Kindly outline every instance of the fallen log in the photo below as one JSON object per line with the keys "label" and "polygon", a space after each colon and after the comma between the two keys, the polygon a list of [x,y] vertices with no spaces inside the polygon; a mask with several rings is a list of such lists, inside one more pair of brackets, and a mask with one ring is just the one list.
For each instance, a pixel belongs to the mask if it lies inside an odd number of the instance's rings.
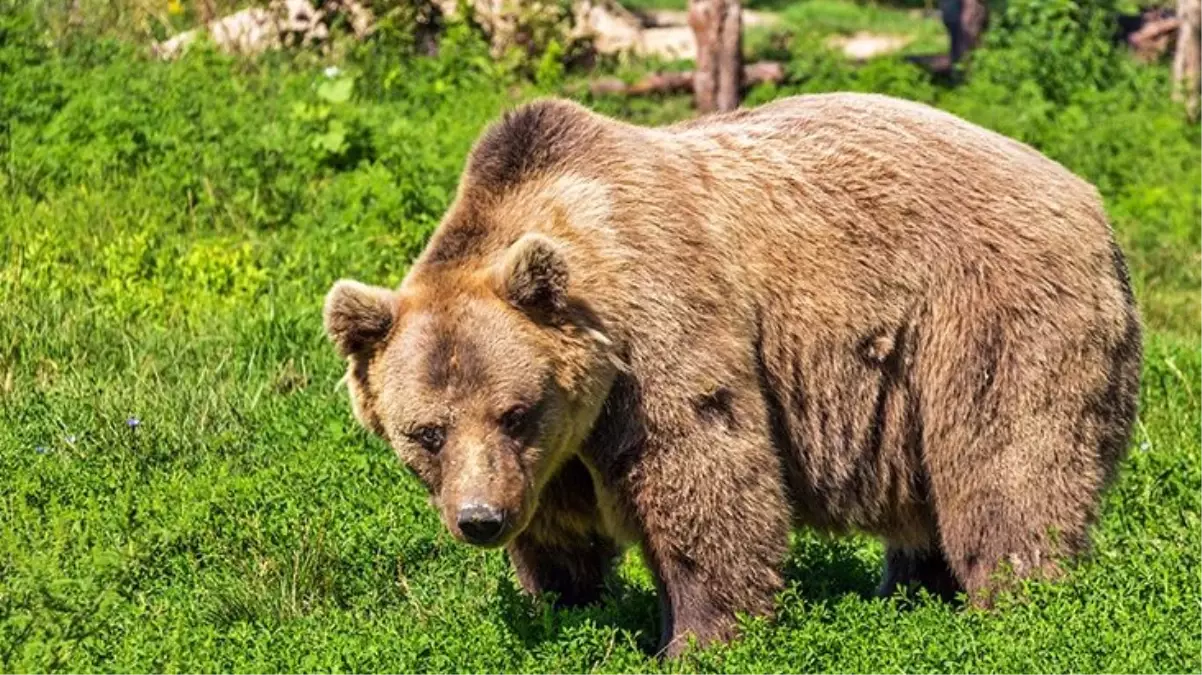
{"label": "fallen log", "polygon": [[[589,83],[588,87],[589,93],[596,96],[607,95],[636,96],[654,94],[688,93],[692,91],[695,74],[694,71],[683,71],[651,74],[633,83],[627,83],[616,77],[600,78]],[[780,62],[764,61],[743,66],[741,86],[747,87],[765,83],[781,83],[785,78],[784,66]]]}
{"label": "fallen log", "polygon": [[1167,52],[1173,39],[1180,28],[1182,21],[1176,18],[1162,18],[1146,22],[1142,27],[1128,36],[1127,40],[1137,57],[1145,61],[1152,61],[1157,59],[1163,54]]}

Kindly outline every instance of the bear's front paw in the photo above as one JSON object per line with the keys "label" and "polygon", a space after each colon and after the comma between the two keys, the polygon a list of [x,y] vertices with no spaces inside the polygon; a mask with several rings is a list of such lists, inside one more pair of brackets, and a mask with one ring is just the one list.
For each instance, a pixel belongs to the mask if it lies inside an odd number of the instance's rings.
{"label": "bear's front paw", "polygon": [[713,619],[701,625],[692,627],[682,627],[668,635],[663,635],[657,654],[666,659],[675,659],[692,650],[704,648],[715,643],[724,643],[734,638],[736,634],[736,625],[733,619]]}

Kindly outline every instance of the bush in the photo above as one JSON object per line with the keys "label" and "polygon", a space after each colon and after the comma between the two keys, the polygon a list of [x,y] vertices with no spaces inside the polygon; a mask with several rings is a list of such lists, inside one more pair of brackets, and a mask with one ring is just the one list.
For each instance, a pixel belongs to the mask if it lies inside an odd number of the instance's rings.
{"label": "bush", "polygon": [[1125,81],[1130,73],[1127,61],[1117,50],[1111,40],[1118,13],[1115,0],[1011,0],[984,36],[989,49],[973,55],[973,78],[981,77],[1014,90],[1035,89],[1042,99],[1059,106],[1066,105],[1085,92],[1100,90]]}

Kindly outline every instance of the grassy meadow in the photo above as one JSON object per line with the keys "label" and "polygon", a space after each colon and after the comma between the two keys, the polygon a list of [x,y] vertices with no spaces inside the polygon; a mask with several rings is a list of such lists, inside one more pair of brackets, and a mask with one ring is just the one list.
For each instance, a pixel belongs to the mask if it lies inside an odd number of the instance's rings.
{"label": "grassy meadow", "polygon": [[[833,0],[790,0],[772,7],[787,19],[784,33],[748,43],[748,50],[786,60],[791,83],[749,91],[748,106],[793,93],[839,90],[875,91],[928,102],[1033,145],[1099,186],[1132,269],[1147,335],[1141,414],[1119,482],[1108,495],[1093,550],[1060,585],[1031,585],[1027,600],[983,614],[923,599],[873,600],[883,552],[874,540],[796,534],[776,621],[746,621],[743,639],[672,663],[648,655],[659,635],[652,580],[632,552],[602,605],[557,612],[543,599],[523,597],[503,555],[459,546],[444,532],[420,488],[383,444],[356,427],[339,381],[343,368],[321,334],[322,294],[340,276],[396,285],[452,198],[465,155],[482,127],[520,99],[572,91],[587,74],[564,69],[551,52],[530,62],[494,61],[470,27],[451,24],[436,58],[415,57],[401,29],[329,56],[291,52],[242,61],[200,47],[173,64],[150,61],[135,40],[95,31],[64,40],[33,3],[0,0],[0,672],[542,671],[547,672],[1197,672],[1202,671],[1202,503],[1200,305],[1200,133],[1170,100],[1167,66],[1137,64],[1101,37],[1110,2],[1011,0],[964,84],[950,89],[894,56],[854,67],[810,37],[879,25],[917,31],[918,40],[938,39],[938,28],[901,10]],[[648,124],[690,115],[684,96],[628,100],[572,94],[597,110]],[[635,78],[647,64],[601,65],[601,69]]]}

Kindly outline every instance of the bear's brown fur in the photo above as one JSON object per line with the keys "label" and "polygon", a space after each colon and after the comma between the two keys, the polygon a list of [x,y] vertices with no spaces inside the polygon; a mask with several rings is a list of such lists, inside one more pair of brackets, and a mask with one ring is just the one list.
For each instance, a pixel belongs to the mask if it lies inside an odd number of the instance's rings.
{"label": "bear's brown fur", "polygon": [[339,281],[326,299],[326,330],[349,362],[348,379],[356,416],[389,442],[426,485],[450,532],[485,545],[506,546],[525,590],[555,592],[565,604],[591,601],[623,544],[640,544],[662,598],[664,648],[676,654],[691,633],[704,642],[730,636],[736,612],[770,613],[792,525],[876,534],[888,544],[882,593],[913,584],[987,603],[1003,568],[1021,577],[1056,574],[1060,559],[1082,552],[1103,491],[1124,452],[1136,410],[1142,338],[1125,266],[1095,189],[1031,148],[926,106],[875,95],[831,94],[788,98],[765,106],[659,128],[631,126],[554,99],[522,106],[486,131],[471,154],[455,203],[397,291]]}

